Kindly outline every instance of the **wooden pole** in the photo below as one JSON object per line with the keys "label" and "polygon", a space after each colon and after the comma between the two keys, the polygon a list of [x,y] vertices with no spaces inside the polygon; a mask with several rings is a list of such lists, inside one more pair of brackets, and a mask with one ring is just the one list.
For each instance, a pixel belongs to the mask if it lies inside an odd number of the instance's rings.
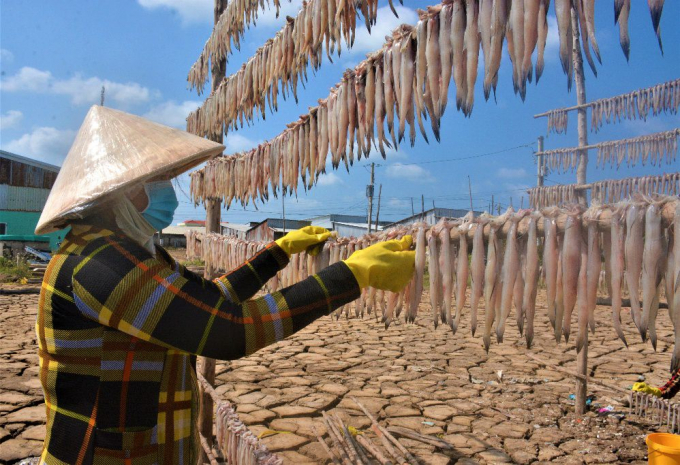
{"label": "wooden pole", "polygon": [[[206,439],[208,448],[211,449],[213,445],[213,399],[205,390],[199,386],[200,400],[200,408],[198,420],[199,434]],[[208,200],[206,204],[206,233],[215,232],[221,233],[220,229],[221,215],[221,200]],[[198,357],[197,364],[197,372],[201,375],[213,386],[215,380],[215,360],[207,357]],[[217,63],[213,63],[211,88],[214,91],[225,76],[226,66],[226,58]],[[214,25],[218,22],[220,15],[227,6],[227,0],[215,0],[214,7]],[[207,262],[203,276],[207,279],[214,279],[217,273],[215,266]],[[219,143],[223,143],[223,131],[218,134],[213,134],[210,139]],[[210,459],[206,453],[202,450],[200,459],[203,464]]]}
{"label": "wooden pole", "polygon": [[371,234],[372,218],[373,197],[374,183],[374,173],[375,163],[371,163],[371,168],[370,183],[367,189],[368,197],[368,218],[367,225],[368,233]]}
{"label": "wooden pole", "polygon": [[470,208],[471,213],[474,209],[473,208],[473,202],[471,190],[471,180],[469,174],[468,176],[469,194],[470,200],[470,204],[471,210]]}
{"label": "wooden pole", "polygon": [[375,226],[375,231],[378,231],[379,222],[379,218],[381,199],[381,194],[382,186],[380,183],[379,190],[378,203],[377,208]]}
{"label": "wooden pole", "polygon": [[544,175],[545,175],[543,163],[544,158],[542,153],[544,149],[544,137],[539,135],[538,139],[537,150],[538,148],[537,159],[537,187],[544,187]]}
{"label": "wooden pole", "polygon": [[284,236],[286,233],[286,227],[285,208],[285,192],[283,192],[282,195],[282,213],[283,231]]}
{"label": "wooden pole", "polygon": [[[577,99],[577,104],[581,106],[578,110],[577,128],[579,145],[582,149],[579,155],[577,170],[577,184],[581,185],[586,184],[586,175],[588,159],[588,149],[584,148],[588,145],[587,136],[587,130],[586,107],[581,105],[586,105],[585,80],[579,33],[578,17],[575,10],[572,6],[571,15],[571,21],[573,37],[573,45],[572,52]],[[576,378],[575,408],[576,414],[585,414],[586,410],[588,374],[588,335],[586,330],[584,345],[577,356],[577,374],[581,376]],[[587,195],[585,189],[577,191],[579,202],[583,205],[587,205]]]}

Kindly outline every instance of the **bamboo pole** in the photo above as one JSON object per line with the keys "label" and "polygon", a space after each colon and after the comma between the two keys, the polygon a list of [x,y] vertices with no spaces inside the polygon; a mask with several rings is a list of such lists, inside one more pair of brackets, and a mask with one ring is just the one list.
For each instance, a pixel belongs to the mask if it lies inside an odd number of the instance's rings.
{"label": "bamboo pole", "polygon": [[[199,433],[206,442],[209,449],[213,447],[213,413],[214,403],[209,393],[199,387],[200,405],[198,420]],[[220,226],[221,200],[207,200],[206,205],[206,233],[214,232],[221,233]],[[198,357],[197,364],[197,371],[210,385],[214,385],[216,363],[214,359],[203,357]],[[213,64],[211,88],[215,90],[224,77],[226,69],[226,58]],[[227,6],[227,0],[214,0],[214,23],[217,24],[220,16]],[[204,273],[206,279],[214,279],[217,271],[213,264],[206,262]],[[219,134],[213,134],[210,139],[219,143],[223,143],[223,134],[221,130]],[[204,449],[201,458],[202,462],[210,458]]]}
{"label": "bamboo pole", "polygon": [[[586,105],[585,79],[581,51],[578,20],[575,8],[571,8],[571,21],[573,32],[573,43],[572,54],[574,66],[574,76],[576,87],[577,105]],[[585,414],[587,409],[588,359],[588,331],[586,331],[583,345],[577,356],[577,372],[580,376],[576,379],[575,410],[577,414]],[[586,107],[578,109],[577,121],[578,139],[580,151],[577,168],[577,184],[582,185],[586,184],[588,158],[587,121]],[[587,198],[586,191],[578,190],[577,196],[581,205],[587,206]]]}

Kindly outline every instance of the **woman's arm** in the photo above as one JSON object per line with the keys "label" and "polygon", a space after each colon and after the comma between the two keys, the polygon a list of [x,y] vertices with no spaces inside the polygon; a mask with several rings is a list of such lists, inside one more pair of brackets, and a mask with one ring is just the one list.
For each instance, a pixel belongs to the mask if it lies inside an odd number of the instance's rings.
{"label": "woman's arm", "polygon": [[213,281],[216,284],[221,288],[223,292],[232,302],[239,303],[243,302],[255,295],[264,285],[264,284],[289,263],[289,256],[281,247],[272,241],[267,247],[259,252],[253,257],[249,259],[239,267]]}
{"label": "woman's arm", "polygon": [[[361,292],[352,272],[344,262],[337,263],[297,284],[257,299],[239,301],[240,291],[234,290],[237,299],[231,299],[232,291],[224,293],[222,278],[216,282],[205,280],[177,266],[173,269],[163,261],[132,253],[125,243],[115,238],[106,237],[104,244],[93,254],[83,259],[73,275],[73,293],[76,305],[85,316],[102,324],[153,343],[195,354],[220,359],[237,359],[284,338],[303,328],[316,319],[357,298]],[[246,279],[246,271],[241,267],[226,279],[229,284]]]}

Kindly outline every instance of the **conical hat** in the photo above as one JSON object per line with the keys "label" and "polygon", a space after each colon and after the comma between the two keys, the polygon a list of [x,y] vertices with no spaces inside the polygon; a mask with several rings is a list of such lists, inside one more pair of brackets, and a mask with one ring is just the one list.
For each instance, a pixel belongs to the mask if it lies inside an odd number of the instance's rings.
{"label": "conical hat", "polygon": [[64,226],[72,219],[84,217],[93,209],[120,194],[130,186],[164,174],[175,176],[221,153],[225,149],[222,145],[177,129],[170,128],[127,113],[100,106],[93,106],[88,113],[65,160],[54,184],[36,228],[36,234],[43,234],[54,231]]}

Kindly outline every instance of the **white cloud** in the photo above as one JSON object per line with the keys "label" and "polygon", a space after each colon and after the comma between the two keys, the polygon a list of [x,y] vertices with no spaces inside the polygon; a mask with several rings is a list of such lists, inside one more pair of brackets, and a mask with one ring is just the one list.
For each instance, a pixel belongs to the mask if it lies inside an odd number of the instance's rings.
{"label": "white cloud", "polygon": [[258,145],[264,141],[260,140],[254,140],[236,133],[231,133],[226,136],[224,144],[226,148],[225,153],[229,154],[239,152],[246,151],[254,148]]}
{"label": "white cloud", "polygon": [[6,114],[0,115],[0,126],[3,129],[7,129],[16,126],[23,118],[23,114],[21,111],[13,110],[9,110]]}
{"label": "white cloud", "polygon": [[342,179],[339,176],[332,172],[327,172],[326,174],[322,174],[319,178],[317,184],[320,186],[331,186],[341,184],[343,183]]}
{"label": "white cloud", "polygon": [[51,87],[53,93],[67,95],[71,97],[72,103],[77,105],[86,104],[94,104],[100,101],[102,87],[105,87],[105,102],[112,101],[122,105],[132,105],[149,101],[152,93],[149,89],[133,82],[123,83],[119,83],[101,79],[97,77],[83,78],[80,74],[76,74],[75,76],[69,79],[60,81],[55,79]]}
{"label": "white cloud", "polygon": [[49,86],[52,79],[51,73],[47,71],[43,71],[30,67],[23,67],[13,76],[8,77],[0,82],[0,88],[2,91],[13,92],[19,92],[23,91],[34,92],[45,92]]}
{"label": "white cloud", "polygon": [[138,0],[138,3],[144,8],[149,10],[162,9],[168,9],[179,15],[181,21],[184,26],[192,23],[214,22],[214,18],[213,14],[214,0]]}
{"label": "white cloud", "polygon": [[165,125],[182,129],[185,129],[186,125],[186,119],[189,113],[195,110],[200,106],[202,102],[189,100],[181,103],[177,103],[171,100],[152,107],[143,117]]}
{"label": "white cloud", "polygon": [[51,127],[39,127],[15,140],[11,141],[3,148],[11,152],[37,159],[49,163],[60,165],[67,153],[76,135],[76,131],[70,130],[61,130]]}
{"label": "white cloud", "polygon": [[547,15],[548,25],[548,32],[544,54],[545,60],[548,61],[552,61],[553,59],[557,59],[558,55],[559,45],[559,35],[557,21],[555,15]]}
{"label": "white cloud", "polygon": [[77,74],[69,79],[61,80],[57,79],[49,72],[30,67],[22,67],[18,73],[3,80],[0,85],[2,90],[8,92],[26,92],[45,93],[69,96],[74,105],[90,104],[99,103],[102,86],[106,88],[106,102],[112,101],[124,106],[148,102],[156,93],[135,82],[119,83],[97,77],[84,78],[81,74]]}
{"label": "white cloud", "polygon": [[409,201],[402,199],[394,198],[390,198],[387,202],[387,206],[397,208],[406,208],[412,205]]}
{"label": "white cloud", "polygon": [[501,168],[497,170],[496,176],[500,178],[511,179],[526,177],[528,174],[524,168]]}
{"label": "white cloud", "polygon": [[13,53],[6,49],[0,49],[0,62],[5,63],[10,63],[13,61],[14,57]]}
{"label": "white cloud", "polygon": [[399,18],[394,15],[388,6],[382,7],[378,9],[376,24],[371,29],[370,34],[366,28],[364,20],[357,18],[357,30],[354,45],[350,52],[352,54],[366,53],[374,51],[382,47],[385,41],[385,36],[391,35],[392,31],[402,24],[416,24],[418,20],[418,14],[413,10],[403,6],[395,5]]}
{"label": "white cloud", "polygon": [[423,183],[426,182],[433,182],[434,178],[428,171],[417,165],[406,165],[399,163],[395,163],[395,164],[388,166],[386,172],[387,177],[398,179],[405,179],[410,181]]}
{"label": "white cloud", "polygon": [[405,160],[408,158],[408,154],[400,148],[396,149],[393,147],[389,148],[386,148],[385,153],[386,151],[386,160],[390,161],[401,160]]}
{"label": "white cloud", "polygon": [[651,118],[647,120],[625,120],[623,124],[628,135],[633,136],[640,136],[656,132],[661,132],[673,129],[676,125],[670,123],[656,118]]}

